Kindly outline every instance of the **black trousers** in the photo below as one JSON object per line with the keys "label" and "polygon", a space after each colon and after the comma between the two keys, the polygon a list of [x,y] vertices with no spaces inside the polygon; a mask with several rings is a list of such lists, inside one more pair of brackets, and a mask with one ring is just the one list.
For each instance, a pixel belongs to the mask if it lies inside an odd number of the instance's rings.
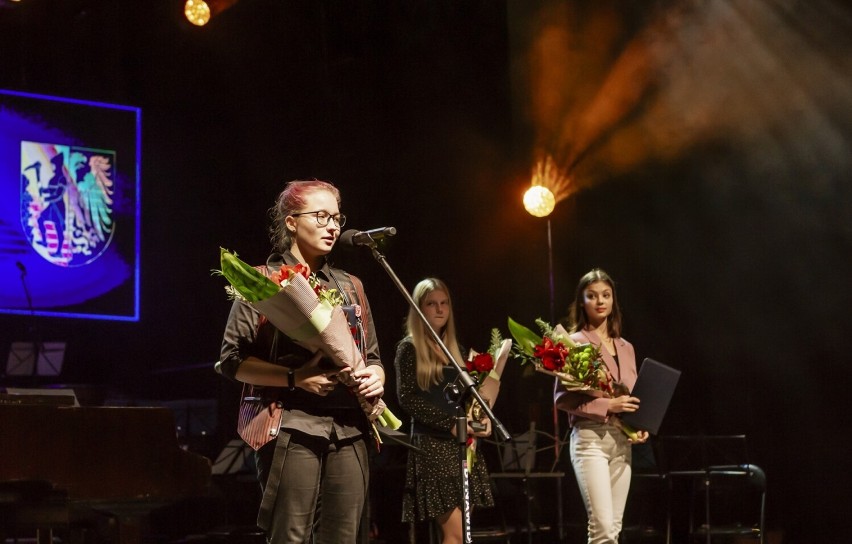
{"label": "black trousers", "polygon": [[369,483],[368,452],[364,437],[342,440],[328,439],[282,429],[275,441],[263,447],[257,453],[259,479],[263,484],[263,498],[258,518],[258,525],[265,530],[269,544],[359,544],[367,532],[367,491]]}

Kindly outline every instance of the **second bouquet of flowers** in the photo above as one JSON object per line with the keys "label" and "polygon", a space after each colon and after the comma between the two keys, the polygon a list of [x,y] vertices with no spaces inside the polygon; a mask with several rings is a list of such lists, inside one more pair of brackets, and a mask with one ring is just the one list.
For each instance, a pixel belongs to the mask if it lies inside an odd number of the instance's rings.
{"label": "second bouquet of flowers", "polygon": [[[483,401],[493,408],[500,388],[500,379],[510,352],[512,340],[502,338],[498,329],[494,328],[491,332],[490,344],[487,352],[479,353],[471,349],[465,362],[466,369],[477,381],[477,389]],[[467,414],[474,420],[479,422],[486,414],[477,400],[471,399],[468,404]],[[468,437],[467,457],[468,465],[472,466],[476,459],[476,441],[475,437]]]}
{"label": "second bouquet of flowers", "polygon": [[610,396],[613,392],[612,379],[603,362],[598,348],[591,344],[576,344],[561,325],[552,326],[539,318],[535,322],[542,332],[540,336],[509,317],[508,328],[515,340],[513,353],[524,363],[532,363],[537,371],[557,377],[567,389],[586,393],[593,396]]}
{"label": "second bouquet of flowers", "polygon": [[[338,374],[341,383],[351,388],[358,384],[350,373],[365,366],[364,359],[353,337],[348,320],[342,307],[343,297],[336,289],[326,289],[305,265],[285,266],[268,277],[240,259],[232,252],[220,247],[220,272],[228,281],[227,292],[233,298],[244,300],[266,317],[270,323],[301,346],[313,352],[321,351],[340,369],[351,369]],[[383,426],[398,429],[402,422],[389,410],[381,399],[370,400],[358,395],[360,405],[371,421],[377,420]]]}
{"label": "second bouquet of flowers", "polygon": [[[614,381],[601,357],[600,349],[591,344],[578,344],[571,340],[570,336],[561,325],[553,326],[541,319],[536,319],[536,323],[543,334],[539,335],[508,317],[508,328],[515,341],[513,352],[523,363],[533,364],[537,371],[557,377],[565,388],[571,391],[578,391],[590,396],[611,398],[628,393],[624,385]],[[629,438],[636,439],[638,435],[636,431],[617,417],[613,421]]]}
{"label": "second bouquet of flowers", "polygon": [[502,338],[498,329],[492,329],[490,344],[487,352],[479,353],[471,348],[465,365],[468,372],[477,379],[478,384],[477,388],[484,401],[493,407],[499,394],[501,376],[510,353],[512,345],[512,340]]}

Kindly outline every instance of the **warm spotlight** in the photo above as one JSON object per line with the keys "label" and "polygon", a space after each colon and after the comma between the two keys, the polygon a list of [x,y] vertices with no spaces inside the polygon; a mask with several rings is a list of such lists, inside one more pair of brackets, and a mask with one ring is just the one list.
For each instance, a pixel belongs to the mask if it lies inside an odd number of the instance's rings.
{"label": "warm spotlight", "polygon": [[557,204],[570,196],[576,189],[572,184],[563,169],[559,167],[551,155],[547,155],[536,162],[532,169],[532,174],[531,185],[547,187],[553,195]]}
{"label": "warm spotlight", "polygon": [[239,0],[186,0],[184,7],[184,13],[188,21],[197,26],[204,26],[215,16],[224,11],[236,3]]}
{"label": "warm spotlight", "polygon": [[536,217],[544,217],[549,215],[554,209],[556,204],[556,200],[551,190],[546,187],[539,185],[534,185],[525,192],[523,199],[524,206],[527,212]]}
{"label": "warm spotlight", "polygon": [[197,26],[203,26],[209,22],[211,15],[211,11],[209,5],[203,0],[187,0],[184,7],[184,13],[188,21]]}

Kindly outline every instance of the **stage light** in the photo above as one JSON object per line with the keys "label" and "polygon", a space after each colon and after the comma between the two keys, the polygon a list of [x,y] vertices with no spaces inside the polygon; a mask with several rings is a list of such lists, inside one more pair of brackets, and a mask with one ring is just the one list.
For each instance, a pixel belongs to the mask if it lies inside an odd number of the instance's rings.
{"label": "stage light", "polygon": [[205,26],[211,19],[237,3],[238,0],[186,0],[184,7],[184,12],[185,16],[189,22],[197,26]]}
{"label": "stage light", "polygon": [[184,6],[184,14],[189,22],[197,26],[203,26],[209,22],[211,15],[211,11],[209,5],[203,0],[187,0]]}
{"label": "stage light", "polygon": [[[555,286],[553,253],[552,230],[550,215],[554,210],[557,203],[565,199],[575,190],[567,176],[552,157],[548,155],[538,160],[534,166],[532,172],[531,186],[524,194],[523,203],[527,212],[536,217],[547,217],[547,243],[549,298],[550,323],[555,325]],[[559,458],[561,447],[559,412],[554,404],[552,411],[554,430],[554,453]],[[561,486],[557,491],[559,504],[562,502]]]}
{"label": "stage light", "polygon": [[523,199],[524,206],[527,212],[536,217],[547,217],[554,209],[556,204],[556,200],[554,195],[547,187],[536,185],[529,188],[525,193]]}

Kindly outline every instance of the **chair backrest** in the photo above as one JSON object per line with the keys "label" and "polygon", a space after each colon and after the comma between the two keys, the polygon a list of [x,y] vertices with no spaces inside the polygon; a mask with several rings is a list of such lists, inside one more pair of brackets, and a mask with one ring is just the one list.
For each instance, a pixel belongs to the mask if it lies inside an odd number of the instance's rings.
{"label": "chair backrest", "polygon": [[766,476],[762,469],[750,462],[745,435],[682,435],[682,436],[659,436],[660,446],[659,451],[664,471],[671,476],[685,475],[692,484],[692,493],[690,501],[690,532],[693,538],[705,538],[709,541],[715,534],[758,536],[763,543],[764,533],[766,493]]}
{"label": "chair backrest", "polygon": [[658,437],[658,460],[663,470],[671,473],[697,471],[703,471],[712,466],[744,465],[750,463],[745,435],[673,435]]}

